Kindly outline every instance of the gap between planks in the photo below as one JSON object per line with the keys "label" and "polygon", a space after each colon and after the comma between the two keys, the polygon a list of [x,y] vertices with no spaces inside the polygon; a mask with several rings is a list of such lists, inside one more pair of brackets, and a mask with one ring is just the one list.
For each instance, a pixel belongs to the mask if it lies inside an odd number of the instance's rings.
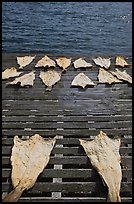
{"label": "gap between planks", "polygon": [[[61,197],[61,192],[52,192],[52,198],[55,199],[60,199]],[[62,183],[62,178],[53,178],[53,183]],[[62,169],[62,165],[54,165],[54,169]],[[63,154],[56,154],[53,156],[58,157],[63,157]],[[54,146],[59,147],[63,148],[62,147],[64,146],[61,144],[57,144]],[[63,139],[63,136],[58,136],[57,134],[56,139]]]}

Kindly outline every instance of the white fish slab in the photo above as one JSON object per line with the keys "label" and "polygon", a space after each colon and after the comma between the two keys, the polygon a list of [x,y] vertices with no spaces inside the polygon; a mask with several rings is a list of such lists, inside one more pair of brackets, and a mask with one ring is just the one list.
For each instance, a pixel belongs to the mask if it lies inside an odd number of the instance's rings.
{"label": "white fish slab", "polygon": [[56,65],[55,61],[51,59],[47,56],[46,55],[41,59],[39,60],[35,66],[36,68],[39,67],[55,67]]}
{"label": "white fish slab", "polygon": [[107,185],[108,189],[107,203],[108,202],[121,202],[120,194],[120,190],[122,177],[121,164],[120,166],[121,158],[119,152],[120,145],[121,143],[120,139],[110,139],[107,135],[107,134],[102,131],[99,132],[101,133],[97,135],[94,140],[90,141],[82,140],[84,139],[79,139],[80,143],[83,147],[93,166],[98,172],[102,180]]}
{"label": "white fish slab", "polygon": [[83,73],[80,73],[76,76],[75,77],[72,82],[71,85],[74,86],[82,86],[80,87],[84,88],[88,85],[95,86],[94,82],[87,76]]}
{"label": "white fish slab", "polygon": [[110,58],[105,58],[97,57],[99,58],[95,58],[92,60],[96,63],[94,64],[101,66],[99,67],[103,67],[107,69],[109,68],[111,63]]}
{"label": "white fish slab", "polygon": [[33,61],[36,56],[31,57],[33,56],[25,56],[23,57],[17,57],[17,62],[20,66],[19,69],[23,69],[24,67],[28,65]]}
{"label": "white fish slab", "polygon": [[12,68],[8,68],[2,72],[2,79],[5,80],[3,79],[8,79],[12,77],[16,77],[20,75],[22,72],[17,72],[17,69],[14,67],[10,67]]}
{"label": "white fish slab", "polygon": [[111,73],[119,79],[126,81],[132,84],[132,78],[129,74],[128,75],[126,71],[127,70],[121,71],[120,70],[116,68],[116,71],[111,71]]}
{"label": "white fish slab", "polygon": [[80,58],[78,59],[73,62],[74,66],[76,69],[79,68],[83,68],[92,67],[92,64],[85,61],[84,59]]}
{"label": "white fish slab", "polygon": [[71,64],[71,58],[61,57],[56,59],[57,65],[61,67],[62,69],[66,71],[66,70]]}
{"label": "white fish slab", "polygon": [[114,76],[113,75],[113,74],[109,72],[102,68],[99,68],[99,72],[98,77],[100,83],[106,83],[110,84],[115,83],[121,83],[123,82]]}
{"label": "white fish slab", "polygon": [[8,83],[6,83],[11,85],[18,84],[23,87],[26,86],[33,86],[35,78],[35,75],[33,70],[32,72],[31,72],[20,77],[14,78],[16,79],[11,82]]}
{"label": "white fish slab", "polygon": [[50,159],[50,155],[56,141],[56,139],[55,138],[46,140],[38,134],[36,134],[32,136],[28,140],[24,141],[17,137],[16,135],[14,138],[14,145],[12,149],[11,161],[12,169],[11,177],[14,190],[9,193],[4,199],[4,202],[14,202],[18,200],[24,190],[28,190],[29,188],[33,187],[39,175],[44,169],[47,165]]}
{"label": "white fish slab", "polygon": [[116,65],[121,67],[130,66],[130,64],[128,64],[123,56],[117,56],[116,59]]}
{"label": "white fish slab", "polygon": [[56,83],[61,79],[61,73],[58,72],[54,70],[49,70],[45,72],[43,71],[41,71],[39,76],[42,80],[45,85],[47,86],[46,90],[49,91],[53,90],[52,89],[52,86]]}

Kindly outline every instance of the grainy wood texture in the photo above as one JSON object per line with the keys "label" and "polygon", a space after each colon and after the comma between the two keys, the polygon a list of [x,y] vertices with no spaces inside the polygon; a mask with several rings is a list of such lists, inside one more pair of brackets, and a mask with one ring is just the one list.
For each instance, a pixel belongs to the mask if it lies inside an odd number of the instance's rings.
{"label": "grainy wood texture", "polygon": [[[97,56],[86,58],[85,59],[93,64],[93,68],[75,69],[72,63],[66,72],[62,73],[61,79],[53,88],[51,92],[47,92],[44,85],[39,77],[39,72],[45,68],[36,69],[35,65],[39,59],[45,55],[37,54],[35,58],[30,65],[26,66],[23,72],[28,73],[33,70],[35,71],[35,82],[32,88],[12,86],[6,86],[6,82],[13,81],[10,79],[2,81],[2,191],[3,195],[12,190],[11,177],[11,168],[10,159],[14,136],[17,135],[23,139],[28,136],[39,134],[45,138],[59,136],[56,141],[56,145],[51,154],[50,161],[46,168],[38,178],[35,186],[22,194],[18,202],[106,202],[107,189],[103,184],[98,174],[93,168],[91,164],[79,142],[79,137],[90,141],[98,134],[100,130],[106,132],[109,137],[119,136],[121,139],[121,145],[120,150],[122,171],[123,175],[120,194],[122,202],[132,202],[132,86],[126,82],[109,85],[99,83],[97,78],[99,67],[94,64],[92,59]],[[87,87],[83,89],[79,87],[71,87],[71,83],[74,77],[80,72],[84,72],[97,85],[91,88]],[[3,54],[2,59],[2,68],[3,72],[7,68],[14,67],[19,68],[16,59],[17,56],[24,56],[28,54]],[[115,55],[111,59],[111,65],[109,70],[115,71]],[[132,66],[124,68],[118,68],[122,71],[126,69],[128,74],[132,75]],[[53,197],[53,192],[61,192],[60,197]],[[79,58],[77,56],[72,58],[72,62]],[[54,60],[59,56],[49,56]],[[128,62],[132,64],[132,59],[128,57]],[[54,70],[61,70],[58,66]],[[58,179],[54,183],[54,178]]]}

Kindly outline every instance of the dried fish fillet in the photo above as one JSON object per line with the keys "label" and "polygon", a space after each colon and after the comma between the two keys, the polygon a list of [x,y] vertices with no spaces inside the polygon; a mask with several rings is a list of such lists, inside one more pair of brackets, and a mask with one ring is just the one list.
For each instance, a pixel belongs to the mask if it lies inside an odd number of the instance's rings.
{"label": "dried fish fillet", "polygon": [[108,193],[107,200],[109,202],[121,202],[120,193],[121,182],[122,178],[122,174],[120,162],[121,160],[119,152],[120,142],[121,144],[120,139],[110,139],[107,135],[107,134],[102,131],[99,132],[101,133],[97,135],[93,141],[88,141],[81,139],[79,139],[80,143],[83,147],[93,166],[98,172],[103,182],[107,185],[108,189]]}
{"label": "dried fish fillet", "polygon": [[117,56],[116,59],[116,65],[119,66],[123,67],[128,66],[131,64],[128,64],[124,58],[125,57],[119,56]]}
{"label": "dried fish fillet", "polygon": [[17,72],[17,69],[14,67],[10,67],[12,68],[8,68],[2,72],[2,79],[4,80],[5,79],[9,79],[9,78],[18,76],[23,72]]}
{"label": "dried fish fillet", "polygon": [[100,68],[99,71],[98,78],[100,83],[106,83],[110,84],[115,83],[122,83],[122,81],[113,76],[111,73],[102,68]]}
{"label": "dried fish fillet", "polygon": [[55,67],[56,65],[55,61],[51,59],[47,56],[44,56],[43,58],[39,60],[35,66],[36,67]]}
{"label": "dried fish fillet", "polygon": [[8,83],[6,83],[11,85],[18,84],[23,87],[26,86],[33,86],[35,78],[35,75],[33,70],[32,72],[31,72],[20,77],[14,78],[16,79],[11,82]]}
{"label": "dried fish fillet", "polygon": [[3,202],[14,202],[18,200],[22,194],[24,190],[28,190],[29,188],[33,187],[39,175],[44,169],[47,165],[50,159],[50,155],[56,141],[56,139],[55,138],[46,140],[38,134],[36,134],[32,136],[28,140],[24,141],[17,137],[16,135],[14,138],[14,145],[12,149],[11,161],[12,169],[11,177],[14,190],[9,193],[4,199]]}
{"label": "dried fish fillet", "polygon": [[71,85],[74,86],[82,86],[80,87],[85,88],[87,84],[88,85],[95,86],[94,82],[88,77],[83,73],[79,73],[73,80]]}
{"label": "dried fish fillet", "polygon": [[106,58],[108,59],[99,57],[95,59],[92,60],[94,61],[96,65],[98,65],[107,69],[109,68],[111,63],[110,58]]}
{"label": "dried fish fillet", "polygon": [[33,56],[25,56],[23,57],[17,57],[17,62],[20,66],[19,69],[23,69],[23,68],[31,63],[36,56],[31,57]]}
{"label": "dried fish fillet", "polygon": [[118,69],[115,70],[117,71],[111,71],[111,73],[119,79],[126,81],[132,84],[132,78],[129,74],[128,75],[126,71],[127,70],[121,71]]}
{"label": "dried fish fillet", "polygon": [[52,86],[59,81],[61,77],[61,73],[58,72],[54,70],[49,70],[45,72],[43,71],[41,71],[39,76],[42,80],[45,85],[47,86],[46,90],[49,91],[50,91],[52,90]]}
{"label": "dried fish fillet", "polygon": [[71,58],[61,57],[57,59],[56,58],[57,65],[61,67],[62,69],[66,71],[66,69],[70,66],[71,62]]}
{"label": "dried fish fillet", "polygon": [[76,60],[73,62],[75,68],[78,69],[76,68],[81,68],[92,67],[92,64],[91,63],[87,63],[84,59],[80,58]]}

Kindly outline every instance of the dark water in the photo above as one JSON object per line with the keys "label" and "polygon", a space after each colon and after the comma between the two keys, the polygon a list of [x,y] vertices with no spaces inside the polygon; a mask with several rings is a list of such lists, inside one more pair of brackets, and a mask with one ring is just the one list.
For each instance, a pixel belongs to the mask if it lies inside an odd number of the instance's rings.
{"label": "dark water", "polygon": [[115,55],[120,54],[126,56],[132,56],[132,2],[2,2],[2,48],[3,52],[36,53],[40,53],[56,55],[65,55],[74,56],[78,55],[82,56],[103,55]]}

